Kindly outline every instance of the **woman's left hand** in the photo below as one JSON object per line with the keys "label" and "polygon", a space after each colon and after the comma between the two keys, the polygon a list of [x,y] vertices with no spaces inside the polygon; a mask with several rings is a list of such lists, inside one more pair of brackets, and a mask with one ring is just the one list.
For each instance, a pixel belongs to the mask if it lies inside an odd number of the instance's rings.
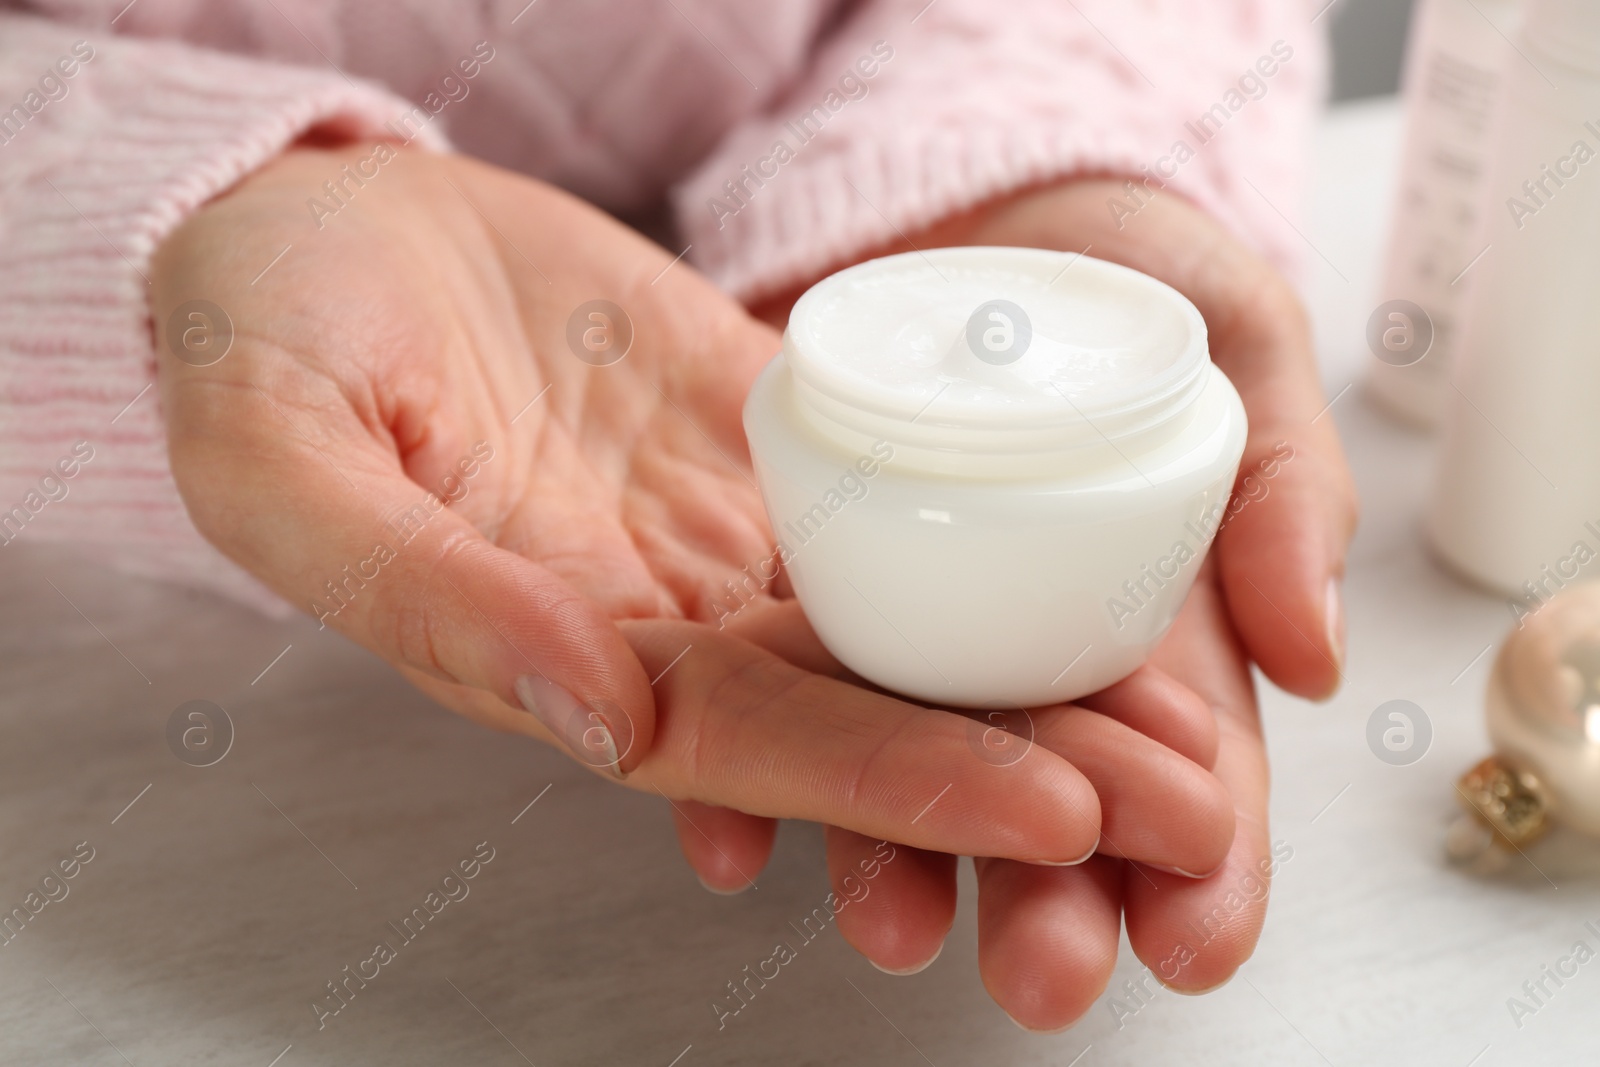
{"label": "woman's left hand", "polygon": [[[1239,390],[1251,425],[1239,478],[1251,502],[1226,524],[1178,621],[1152,660],[1210,708],[1218,740],[1213,771],[1231,795],[1238,830],[1224,864],[1199,878],[1124,861],[1107,833],[1100,855],[1077,867],[1055,868],[979,858],[979,957],[985,985],[1010,1017],[1031,1030],[1058,1030],[1082,1016],[1104,990],[1115,963],[1121,910],[1133,949],[1161,984],[1185,993],[1203,992],[1225,982],[1252,953],[1265,917],[1267,884],[1278,863],[1267,830],[1268,771],[1249,663],[1253,660],[1282,688],[1309,699],[1331,697],[1343,677],[1344,623],[1339,584],[1358,513],[1354,488],[1319,387],[1307,318],[1288,282],[1217,223],[1174,193],[1161,193],[1134,217],[1116,220],[1105,205],[1122,187],[1110,179],[1082,179],[1036,190],[955,219],[879,254],[945,245],[1024,245],[1079,252],[1131,266],[1171,284],[1195,303],[1208,323],[1213,359]],[[840,933],[875,964],[889,971],[916,971],[936,957],[955,915],[955,857],[901,848],[896,862],[878,869],[871,896],[839,913]],[[1181,706],[1168,691],[1143,701],[1125,684],[1080,704],[1117,714],[1153,738],[1181,749],[1195,724],[1172,714],[1140,717],[1140,707]],[[707,810],[699,814],[756,868],[772,833],[738,812]],[[838,894],[874,841],[830,828],[829,864]],[[820,651],[790,626],[771,626],[752,637],[791,659],[815,658]],[[799,290],[769,302],[757,312],[780,326]],[[709,849],[686,847],[692,863]]]}

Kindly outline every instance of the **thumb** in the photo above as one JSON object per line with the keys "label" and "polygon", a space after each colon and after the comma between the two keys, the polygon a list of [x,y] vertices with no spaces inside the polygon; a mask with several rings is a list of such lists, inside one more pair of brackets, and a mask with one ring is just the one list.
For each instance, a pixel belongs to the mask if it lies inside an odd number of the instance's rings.
{"label": "thumb", "polygon": [[1354,499],[1336,445],[1296,426],[1263,427],[1263,434],[1281,433],[1271,450],[1247,451],[1227,521],[1218,537],[1218,570],[1234,624],[1249,651],[1271,680],[1288,691],[1309,699],[1326,699],[1338,688],[1344,673],[1344,624],[1339,582],[1355,519]]}
{"label": "thumb", "polygon": [[355,425],[345,433],[273,399],[257,386],[204,389],[204,401],[186,403],[182,387],[174,391],[168,444],[176,479],[198,529],[221,550],[295,605],[398,666],[484,691],[531,714],[579,760],[621,778],[639,764],[651,746],[655,704],[644,669],[608,615],[549,569],[492,543],[443,499],[406,478],[398,459]]}

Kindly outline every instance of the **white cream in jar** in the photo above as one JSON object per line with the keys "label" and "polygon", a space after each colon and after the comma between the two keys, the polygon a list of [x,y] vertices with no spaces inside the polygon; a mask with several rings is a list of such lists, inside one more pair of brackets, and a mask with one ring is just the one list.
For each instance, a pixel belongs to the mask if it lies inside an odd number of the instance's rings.
{"label": "white cream in jar", "polygon": [[1173,289],[1136,271],[1075,254],[1009,247],[965,247],[885,257],[838,272],[811,288],[794,306],[781,352],[758,378],[744,408],[744,424],[781,561],[819,639],[846,665],[871,682],[920,700],[962,707],[1038,706],[1092,694],[1142,665],[1175,618],[1225,513],[1245,442],[1246,417],[1235,389],[1209,361],[1206,326],[1194,306]]}

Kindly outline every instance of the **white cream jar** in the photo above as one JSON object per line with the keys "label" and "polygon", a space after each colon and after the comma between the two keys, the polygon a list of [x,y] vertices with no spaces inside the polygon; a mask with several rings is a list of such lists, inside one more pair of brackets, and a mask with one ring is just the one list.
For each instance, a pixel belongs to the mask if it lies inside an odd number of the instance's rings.
{"label": "white cream jar", "polygon": [[1175,290],[1136,271],[1074,254],[1010,247],[966,247],[885,257],[841,271],[808,290],[793,309],[781,352],[760,375],[744,407],[744,424],[780,558],[816,634],[836,657],[870,682],[924,701],[963,707],[1039,706],[1095,692],[1136,670],[1173,622],[1224,515],[1245,443],[1246,419],[1238,394],[1209,360],[1206,326],[1196,308]]}

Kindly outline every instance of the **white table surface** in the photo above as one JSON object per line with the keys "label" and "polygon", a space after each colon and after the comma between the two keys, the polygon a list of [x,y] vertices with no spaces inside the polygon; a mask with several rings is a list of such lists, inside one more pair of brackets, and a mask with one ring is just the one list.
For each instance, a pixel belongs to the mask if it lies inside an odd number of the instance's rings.
{"label": "white table surface", "polygon": [[[0,1064],[49,1065],[339,1064],[632,1064],[689,1067],[741,1064],[1474,1064],[1594,1063],[1600,962],[1589,964],[1518,1030],[1505,1002],[1570,948],[1600,916],[1600,846],[1558,835],[1497,879],[1466,877],[1441,858],[1440,833],[1455,812],[1451,780],[1486,750],[1479,700],[1491,657],[1476,658],[1510,621],[1504,604],[1461,586],[1430,562],[1416,535],[1429,448],[1370,409],[1357,386],[1334,404],[1366,503],[1349,573],[1350,686],[1328,706],[1264,692],[1274,774],[1273,835],[1294,849],[1279,875],[1261,948],[1235,981],[1203,999],[1162,993],[1119,1029],[1104,1001],[1075,1029],[1049,1038],[1022,1033],[987,998],[977,976],[970,895],[939,962],[910,979],[879,974],[828,931],[719,1033],[708,1004],[827,894],[817,830],[787,825],[757,890],[729,899],[706,894],[678,857],[664,804],[605,784],[542,747],[484,731],[434,708],[368,655],[302,619],[276,624],[227,604],[112,574],[61,551],[13,544],[0,562],[0,903],[6,911],[81,840],[96,856],[0,955]],[[1309,238],[1320,252],[1312,295],[1330,397],[1360,375],[1398,129],[1392,104],[1344,109],[1326,123]],[[320,1033],[310,1004],[345,964],[355,965],[454,863],[487,839],[497,856],[453,903]],[[223,704],[238,728],[233,750],[212,768],[186,767],[167,750],[163,729],[174,706],[197,697]],[[1409,768],[1382,764],[1364,742],[1370,711],[1392,697],[1417,701],[1434,722],[1433,750]],[[1114,986],[1140,971],[1126,950]]]}

